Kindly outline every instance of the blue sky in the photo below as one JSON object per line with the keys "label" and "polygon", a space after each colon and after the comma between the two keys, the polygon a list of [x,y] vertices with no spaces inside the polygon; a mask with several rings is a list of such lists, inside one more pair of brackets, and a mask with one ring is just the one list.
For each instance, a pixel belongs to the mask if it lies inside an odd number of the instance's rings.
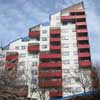
{"label": "blue sky", "polygon": [[[37,24],[49,21],[49,15],[55,12],[60,10],[61,9],[65,8],[73,4],[80,2],[81,0],[0,0],[0,41],[2,41],[2,44],[5,45],[9,43],[11,41],[16,39],[20,37],[23,37],[28,35],[28,31],[29,27],[33,26]],[[100,15],[100,8],[99,3],[100,5],[100,0],[83,0],[83,2],[84,1],[85,6],[86,10],[87,17],[87,21],[89,33],[90,41],[91,46],[92,58],[93,61],[98,60],[99,62],[100,58],[100,43],[99,45],[100,39],[99,40],[100,34],[100,19],[99,21]]]}

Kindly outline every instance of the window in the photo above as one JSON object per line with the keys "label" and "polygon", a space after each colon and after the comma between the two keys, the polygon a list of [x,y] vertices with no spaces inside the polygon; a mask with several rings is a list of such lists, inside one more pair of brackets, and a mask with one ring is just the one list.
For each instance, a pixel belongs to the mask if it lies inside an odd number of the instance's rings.
{"label": "window", "polygon": [[66,42],[66,44],[62,44],[63,48],[69,48],[69,46]]}
{"label": "window", "polygon": [[42,37],[42,41],[47,41],[47,37]]}
{"label": "window", "polygon": [[48,48],[47,47],[47,45],[42,45],[42,49]]}
{"label": "window", "polygon": [[33,55],[32,58],[38,58],[38,55]]}
{"label": "window", "polygon": [[15,49],[18,50],[19,50],[19,46],[15,46]]}
{"label": "window", "polygon": [[45,34],[47,33],[47,30],[42,30],[42,33]]}
{"label": "window", "polygon": [[68,60],[63,60],[63,62],[62,60],[63,64],[70,64],[70,61]]}
{"label": "window", "polygon": [[65,52],[63,52],[63,56],[69,56],[69,53],[71,52],[67,51]]}
{"label": "window", "polygon": [[78,64],[78,60],[76,59],[72,60],[74,61],[74,64]]}
{"label": "window", "polygon": [[23,50],[27,48],[25,46],[21,46],[22,51]]}
{"label": "window", "polygon": [[77,51],[73,51],[73,55],[77,55]]}
{"label": "window", "polygon": [[77,47],[76,43],[73,43],[73,47]]}
{"label": "window", "polygon": [[56,20],[59,20],[61,18],[58,16],[56,16]]}
{"label": "window", "polygon": [[37,66],[38,63],[36,62],[32,62],[32,66]]}
{"label": "window", "polygon": [[26,55],[26,53],[22,53],[21,52],[20,57],[25,57]]}
{"label": "window", "polygon": [[20,67],[21,66],[25,66],[25,62],[24,61],[20,61],[22,62],[19,62]]}
{"label": "window", "polygon": [[62,36],[62,40],[69,40],[68,36]]}
{"label": "window", "polygon": [[70,70],[68,69],[63,69],[64,73],[70,73]]}

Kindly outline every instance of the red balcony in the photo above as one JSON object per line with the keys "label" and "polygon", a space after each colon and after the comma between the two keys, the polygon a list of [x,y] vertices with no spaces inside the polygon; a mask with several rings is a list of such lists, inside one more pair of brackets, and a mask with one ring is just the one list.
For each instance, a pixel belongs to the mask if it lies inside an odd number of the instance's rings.
{"label": "red balcony", "polygon": [[29,37],[32,38],[40,36],[40,31],[31,31],[33,32],[29,32]]}
{"label": "red balcony", "polygon": [[62,81],[51,81],[53,80],[49,81],[41,82],[40,81],[39,86],[43,88],[44,86],[45,88],[52,87],[61,87],[62,85]]}
{"label": "red balcony", "polygon": [[61,46],[50,46],[50,50],[60,50],[61,48]]}
{"label": "red balcony", "polygon": [[61,62],[49,62],[47,63],[42,63],[38,66],[41,68],[61,68],[62,65]]}
{"label": "red balcony", "polygon": [[77,27],[78,26],[83,25],[87,25],[86,22],[76,22]]}
{"label": "red balcony", "polygon": [[62,77],[62,72],[60,71],[58,72],[41,72],[39,73],[39,77],[43,78],[54,77]]}
{"label": "red balcony", "polygon": [[90,48],[89,44],[78,44],[78,48],[84,48],[82,49],[86,48]]}
{"label": "red balcony", "polygon": [[33,53],[39,51],[39,45],[28,45],[28,49],[29,53]]}
{"label": "red balcony", "polygon": [[74,16],[61,16],[61,20],[69,20],[74,19]]}
{"label": "red balcony", "polygon": [[18,65],[11,63],[10,64],[6,64],[5,67],[7,69],[17,68],[15,67]]}
{"label": "red balcony", "polygon": [[67,16],[61,16],[61,20],[66,20],[79,19],[86,18],[86,16],[84,15],[71,15]]}
{"label": "red balcony", "polygon": [[77,29],[76,32],[79,33],[87,33],[89,31],[86,29]]}
{"label": "red balcony", "polygon": [[74,17],[75,19],[79,19],[86,18],[86,16],[84,15],[75,15]]}
{"label": "red balcony", "polygon": [[79,53],[79,57],[90,57],[90,52],[86,52],[84,53]]}
{"label": "red balcony", "polygon": [[82,37],[77,37],[77,40],[89,40],[88,36],[84,36]]}
{"label": "red balcony", "polygon": [[100,83],[96,80],[94,80],[92,81],[92,85],[94,88],[98,88],[99,84]]}
{"label": "red balcony", "polygon": [[55,59],[53,58],[57,59],[60,59],[61,58],[61,54],[47,54],[41,53],[40,55],[40,59]]}
{"label": "red balcony", "polygon": [[18,55],[7,55],[6,57],[6,61],[18,60]]}
{"label": "red balcony", "polygon": [[91,73],[91,77],[93,78],[97,78],[97,72],[94,70],[92,70]]}
{"label": "red balcony", "polygon": [[60,32],[61,34],[60,29],[51,29],[50,32],[50,34],[60,34]]}
{"label": "red balcony", "polygon": [[50,92],[49,91],[49,96],[54,97],[61,97],[62,95],[62,91],[52,92],[54,91]]}
{"label": "red balcony", "polygon": [[80,66],[81,67],[85,67],[83,68],[87,67],[91,67],[91,62],[89,61],[81,61],[79,62]]}
{"label": "red balcony", "polygon": [[60,38],[50,38],[50,42],[60,42]]}

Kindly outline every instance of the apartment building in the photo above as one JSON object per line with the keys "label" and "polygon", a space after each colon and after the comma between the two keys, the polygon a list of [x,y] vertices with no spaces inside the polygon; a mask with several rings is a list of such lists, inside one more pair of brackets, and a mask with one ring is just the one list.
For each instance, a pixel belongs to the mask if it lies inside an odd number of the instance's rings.
{"label": "apartment building", "polygon": [[[83,3],[79,3],[71,6],[56,13],[51,15],[50,20],[50,24],[48,25],[41,24],[30,28],[29,31],[29,38],[27,37],[29,39],[23,38],[25,39],[21,38],[15,41],[11,42],[8,46],[9,47],[6,51],[6,57],[5,57],[7,64],[6,62],[5,68],[10,69],[15,69],[19,76],[19,80],[23,80],[24,85],[28,85],[28,95],[26,95],[30,98],[33,98],[37,100],[41,100],[38,92],[40,92],[45,100],[61,100],[70,96],[76,95],[84,92],[84,88],[82,86],[81,80],[84,79],[84,84],[89,84],[85,86],[85,91],[88,92],[92,87],[96,88],[98,87],[98,83],[96,79],[96,75],[94,71],[91,72],[92,67],[90,49],[88,33],[86,19],[85,9]],[[33,89],[37,87],[37,90]]]}
{"label": "apartment building", "polygon": [[72,95],[79,94],[84,92],[84,88],[82,86],[81,79],[85,79],[85,80],[89,79],[83,84],[88,84],[85,88],[86,92],[90,90],[92,86],[97,87],[98,85],[96,80],[91,81],[91,66],[92,68],[90,49],[88,33],[85,10],[83,3],[79,3],[71,6],[56,13],[51,15],[50,20],[50,25],[45,25],[41,24],[33,27],[29,29],[29,36],[31,43],[28,44],[28,50],[29,54],[38,56],[38,74],[38,85],[42,90],[43,93],[45,93],[45,97],[48,97],[48,99],[53,100],[58,100],[62,98],[65,98]]}

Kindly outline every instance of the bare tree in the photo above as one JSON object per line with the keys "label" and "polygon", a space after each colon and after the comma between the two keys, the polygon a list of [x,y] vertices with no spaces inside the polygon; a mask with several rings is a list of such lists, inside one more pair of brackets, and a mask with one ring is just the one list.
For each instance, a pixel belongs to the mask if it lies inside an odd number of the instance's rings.
{"label": "bare tree", "polygon": [[5,70],[1,72],[0,73],[0,95],[4,96],[5,98],[8,94],[10,96],[14,96],[18,98],[19,97],[28,95],[27,94],[27,86],[25,86],[23,80],[18,81],[17,76],[16,78],[16,73],[14,69],[13,69],[9,72],[6,70]]}

